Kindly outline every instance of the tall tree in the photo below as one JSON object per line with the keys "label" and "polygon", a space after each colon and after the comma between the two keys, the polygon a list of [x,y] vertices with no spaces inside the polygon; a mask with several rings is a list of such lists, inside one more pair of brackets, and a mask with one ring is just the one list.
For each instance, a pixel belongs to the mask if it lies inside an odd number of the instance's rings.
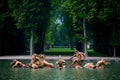
{"label": "tall tree", "polygon": [[1,17],[0,24],[0,38],[1,36],[0,41],[0,47],[2,55],[6,55],[8,54],[10,55],[15,54],[19,54],[24,53],[25,50],[24,41],[25,40],[20,40],[23,38],[24,39],[24,35],[22,31],[23,30],[18,30],[15,25],[16,22],[14,21],[12,16],[10,15],[11,11],[10,7],[9,9],[9,4],[8,0],[1,0],[0,3],[0,19]]}
{"label": "tall tree", "polygon": [[[63,13],[62,14],[64,18],[63,18],[63,26],[67,28],[67,34],[68,36],[67,37],[68,42],[71,49],[73,49],[74,46],[76,45],[74,43],[75,43],[75,31],[74,31],[74,28],[72,27],[73,26],[72,18],[69,13],[66,10],[63,10]],[[64,9],[64,8],[63,8]]]}
{"label": "tall tree", "polygon": [[[109,34],[104,37],[110,36],[108,38],[109,41],[105,42],[109,44],[108,48],[109,47],[112,47],[113,50],[112,50],[114,54],[112,55],[115,56],[116,56],[116,49],[119,45],[120,47],[120,40],[119,36],[120,38],[119,32],[120,34],[120,29],[119,25],[120,27],[119,21],[120,23],[120,15],[119,17],[120,13],[120,2],[119,4],[118,0],[113,0],[115,1],[109,0],[107,0],[103,1],[99,1],[103,3],[101,9],[100,7],[98,17],[101,22],[106,26],[103,26],[109,28],[107,29],[109,33]],[[105,46],[101,46],[104,48],[105,48]],[[99,3],[98,4],[99,6]],[[106,31],[105,32],[106,34]]]}
{"label": "tall tree", "polygon": [[[49,0],[36,0],[38,1],[30,0],[32,1],[28,0],[24,0],[20,1],[22,3],[20,4],[16,7],[15,8],[13,4],[10,5],[12,9],[13,10],[12,15],[14,18],[16,22],[17,20],[16,26],[17,24],[17,28],[21,28],[25,30],[25,34],[29,36],[31,36],[31,48],[33,43],[32,44],[33,39],[32,41],[33,37],[32,39],[33,36],[33,33],[37,35],[38,36],[34,36],[39,38],[36,39],[38,39],[36,43],[38,44],[35,44],[35,52],[38,53],[42,52],[43,50],[44,43],[45,31],[46,31],[49,19],[49,16],[50,4]],[[10,3],[13,3],[17,0],[10,0]],[[33,53],[31,49],[31,54]],[[31,31],[31,35],[28,35],[30,34]],[[29,32],[29,34],[27,33]]]}
{"label": "tall tree", "polygon": [[[94,16],[95,10],[96,12],[96,8],[95,5],[96,7],[96,2],[93,0],[83,0],[85,1],[81,0],[75,0],[77,1],[71,0],[66,0],[64,4],[64,7],[67,9],[65,10],[69,12],[71,17],[72,17],[73,25],[74,29],[76,33],[77,48],[77,49],[81,51],[85,51],[83,52],[87,53],[86,46],[86,41],[87,37],[86,32],[86,20],[88,20],[88,21],[92,19]],[[82,45],[80,49],[80,44],[81,46],[83,41],[84,42],[84,46],[86,47],[82,48]]]}

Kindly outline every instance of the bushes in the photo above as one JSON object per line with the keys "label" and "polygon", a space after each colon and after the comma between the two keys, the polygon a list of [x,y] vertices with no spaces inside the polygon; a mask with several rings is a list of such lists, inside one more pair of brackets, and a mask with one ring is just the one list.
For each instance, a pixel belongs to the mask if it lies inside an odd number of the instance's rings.
{"label": "bushes", "polygon": [[[69,48],[50,48],[49,50],[45,50],[44,53],[45,55],[56,56],[60,55],[65,56],[72,56],[74,53],[75,49],[73,50],[72,50]],[[88,56],[98,56],[100,57],[107,56],[103,54],[95,51],[93,49],[89,49],[91,50],[88,50]]]}

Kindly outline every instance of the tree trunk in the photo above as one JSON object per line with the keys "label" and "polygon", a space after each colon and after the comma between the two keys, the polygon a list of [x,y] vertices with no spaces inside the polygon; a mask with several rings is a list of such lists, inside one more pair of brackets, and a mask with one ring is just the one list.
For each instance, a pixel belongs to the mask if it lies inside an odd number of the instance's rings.
{"label": "tree trunk", "polygon": [[[1,42],[1,38],[0,40],[0,56],[2,52]],[[1,36],[0,35],[0,37],[1,37]]]}
{"label": "tree trunk", "polygon": [[38,33],[39,38],[39,42],[36,44],[35,48],[35,52],[39,54],[43,52],[44,50],[44,32],[39,32],[41,33]]}
{"label": "tree trunk", "polygon": [[30,55],[34,54],[33,53],[33,37],[34,33],[33,35],[33,30],[31,30],[30,41]]}
{"label": "tree trunk", "polygon": [[116,57],[116,47],[114,45],[113,52],[114,50],[114,55],[112,56]]}
{"label": "tree trunk", "polygon": [[84,40],[84,52],[87,56],[87,43],[86,36],[87,38],[86,33],[86,27],[85,23],[86,23],[85,17],[83,17],[83,34],[85,39]]}
{"label": "tree trunk", "polygon": [[40,49],[39,51],[40,53],[44,51],[44,36],[45,36],[44,32],[42,32],[41,36]]}
{"label": "tree trunk", "polygon": [[72,51],[74,48],[74,46],[72,40],[73,42],[73,38],[71,38],[70,41],[70,46],[69,44],[68,49],[70,47]]}
{"label": "tree trunk", "polygon": [[83,47],[81,42],[79,42],[76,38],[76,50],[83,52]]}

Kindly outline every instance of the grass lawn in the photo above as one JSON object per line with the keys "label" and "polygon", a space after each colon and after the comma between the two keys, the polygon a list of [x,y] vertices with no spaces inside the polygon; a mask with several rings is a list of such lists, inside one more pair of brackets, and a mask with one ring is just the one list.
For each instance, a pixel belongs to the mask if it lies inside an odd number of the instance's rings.
{"label": "grass lawn", "polygon": [[[45,50],[44,53],[47,55],[73,55],[75,50],[76,49],[71,50],[70,48],[51,48],[49,50]],[[101,57],[106,56],[104,54],[97,52],[91,49],[90,49],[87,51],[88,53],[87,52],[88,56],[97,56]]]}
{"label": "grass lawn", "polygon": [[49,50],[45,50],[44,53],[48,55],[73,55],[75,50],[71,50],[70,48],[50,48]]}
{"label": "grass lawn", "polygon": [[50,48],[49,50],[45,50],[45,52],[74,52],[75,50],[76,49],[72,50],[69,48]]}

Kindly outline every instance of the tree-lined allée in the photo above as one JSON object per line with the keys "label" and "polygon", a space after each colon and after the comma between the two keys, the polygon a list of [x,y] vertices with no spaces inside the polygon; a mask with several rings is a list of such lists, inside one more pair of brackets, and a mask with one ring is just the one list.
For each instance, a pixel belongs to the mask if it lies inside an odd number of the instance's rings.
{"label": "tree-lined all\u00e9e", "polygon": [[74,48],[87,54],[88,49],[92,49],[95,51],[111,56],[120,56],[119,52],[120,46],[120,4],[118,0],[0,0],[0,51],[0,55],[11,55],[26,54],[26,51],[30,53],[32,55],[33,53],[37,53],[39,54],[43,52],[47,49],[49,49],[55,47],[67,47],[71,49],[75,49]]}

